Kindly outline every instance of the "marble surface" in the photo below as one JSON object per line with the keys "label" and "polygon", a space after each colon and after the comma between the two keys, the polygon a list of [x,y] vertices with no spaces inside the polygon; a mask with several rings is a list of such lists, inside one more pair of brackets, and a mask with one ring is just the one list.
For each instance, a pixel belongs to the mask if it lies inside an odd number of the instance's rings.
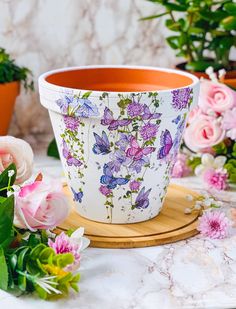
{"label": "marble surface", "polygon": [[40,106],[37,85],[38,76],[42,73],[52,69],[69,66],[100,64],[123,64],[150,65],[167,67],[172,66],[179,60],[175,58],[174,52],[166,45],[164,38],[167,34],[164,29],[164,20],[160,22],[156,20],[143,22],[138,21],[140,17],[155,14],[161,10],[156,4],[143,0],[20,0],[0,0],[0,46],[5,47],[16,60],[19,65],[27,66],[32,70],[36,84],[36,91],[32,93],[23,91],[18,98],[12,123],[10,133],[15,136],[24,136],[35,148],[39,142],[48,141],[52,135],[51,127],[47,111]]}
{"label": "marble surface", "polygon": [[[43,309],[58,309],[62,308],[79,309],[93,309],[97,308],[114,309],[158,309],[208,308],[217,309],[236,308],[236,233],[232,231],[231,236],[224,240],[208,240],[197,236],[190,239],[172,244],[154,247],[135,249],[104,249],[88,248],[83,254],[80,272],[81,272],[80,294],[70,294],[70,298],[53,302],[44,302],[31,296],[15,297],[0,290],[0,308],[29,309],[40,309],[43,305]],[[59,161],[46,158],[42,155],[36,157],[36,172],[42,171],[53,177],[62,177],[63,175]],[[201,184],[197,178],[191,177],[173,181],[198,190],[202,189]],[[226,194],[232,202],[236,199],[236,193],[231,193]]]}

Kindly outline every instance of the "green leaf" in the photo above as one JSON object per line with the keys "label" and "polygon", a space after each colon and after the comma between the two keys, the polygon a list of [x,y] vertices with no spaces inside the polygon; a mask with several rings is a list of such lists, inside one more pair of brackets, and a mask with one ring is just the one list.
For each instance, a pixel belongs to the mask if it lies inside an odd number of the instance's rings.
{"label": "green leaf", "polygon": [[13,223],[14,213],[14,195],[9,196],[4,202],[0,204],[0,245],[10,237],[11,237]]}
{"label": "green leaf", "polygon": [[188,6],[189,5],[180,5],[172,3],[167,3],[163,5],[169,10],[172,11],[185,12],[187,10]]}
{"label": "green leaf", "polygon": [[0,245],[0,289],[4,290],[6,291],[8,287],[8,270],[6,261],[3,248]]}
{"label": "green leaf", "polygon": [[225,4],[224,5],[224,9],[231,15],[232,15],[236,16],[236,3],[227,3]]}
{"label": "green leaf", "polygon": [[228,15],[228,13],[224,11],[220,10],[215,11],[213,12],[205,10],[206,11],[203,11],[199,12],[199,15],[204,19],[209,21],[213,21],[218,22],[227,17]]}
{"label": "green leaf", "polygon": [[37,245],[31,252],[30,255],[30,259],[33,259],[31,260],[35,261],[39,258],[38,257],[42,250],[44,250],[46,247],[46,245],[42,244]]}
{"label": "green leaf", "polygon": [[168,43],[171,47],[173,49],[178,49],[179,47],[179,36],[171,36],[166,39]]}
{"label": "green leaf", "polygon": [[67,253],[63,254],[59,254],[54,257],[54,260],[56,264],[59,268],[64,268],[68,265],[72,264],[74,261],[74,256],[70,253]]}
{"label": "green leaf", "polygon": [[45,247],[47,248],[43,249],[39,255],[39,257],[38,257],[41,263],[46,264],[48,263],[48,260],[50,256],[54,256],[55,255],[55,251],[51,248],[49,247]]}
{"label": "green leaf", "polygon": [[236,17],[234,16],[229,16],[225,18],[221,21],[220,25],[224,28],[224,29],[229,31],[234,30],[236,30]]}
{"label": "green leaf", "polygon": [[9,264],[13,272],[15,270],[17,263],[17,255],[16,254],[12,254],[8,259]]}
{"label": "green leaf", "polygon": [[187,164],[192,170],[193,172],[197,166],[201,164],[201,158],[199,157],[193,157],[193,158],[188,160]]}
{"label": "green leaf", "polygon": [[17,267],[20,271],[24,270],[26,264],[26,260],[25,260],[27,253],[29,250],[29,248],[27,247],[23,249],[20,253],[17,260]]}
{"label": "green leaf", "polygon": [[35,284],[34,287],[36,292],[41,299],[46,300],[48,295],[47,294],[47,293],[44,289],[39,286],[40,285]]}
{"label": "green leaf", "polygon": [[89,91],[85,93],[82,95],[83,100],[84,99],[90,98],[89,97],[92,93],[92,91]]}
{"label": "green leaf", "polygon": [[165,15],[169,14],[169,12],[165,12],[160,14],[148,16],[146,17],[140,18],[140,21],[142,21],[154,19],[161,17]]}
{"label": "green leaf", "polygon": [[22,274],[18,274],[18,286],[20,290],[24,292],[26,291],[27,283],[26,276],[25,276]]}
{"label": "green leaf", "polygon": [[50,143],[47,150],[47,154],[49,157],[53,157],[59,159],[60,159],[60,157],[58,149],[55,138],[50,142]]}
{"label": "green leaf", "polygon": [[227,154],[227,147],[224,142],[222,142],[218,144],[213,146],[213,149],[217,155],[223,155]]}
{"label": "green leaf", "polygon": [[206,61],[203,60],[199,61],[194,61],[190,62],[185,65],[185,68],[190,71],[193,71],[197,72],[197,71],[201,72],[205,72],[206,69],[210,66],[217,70],[218,69],[222,68],[222,65],[219,64],[211,61]]}

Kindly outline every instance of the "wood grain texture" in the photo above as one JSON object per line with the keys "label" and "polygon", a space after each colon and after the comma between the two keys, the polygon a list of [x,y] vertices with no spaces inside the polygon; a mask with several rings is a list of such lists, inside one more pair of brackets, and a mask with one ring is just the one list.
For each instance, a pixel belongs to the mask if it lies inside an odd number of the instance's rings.
{"label": "wood grain texture", "polygon": [[[82,225],[85,229],[85,234],[91,241],[91,247],[106,248],[130,248],[145,247],[170,243],[185,239],[195,235],[199,232],[196,230],[198,214],[197,212],[187,215],[183,214],[186,207],[190,207],[192,202],[187,201],[185,197],[188,193],[194,196],[198,196],[198,194],[186,188],[175,185],[170,185],[166,197],[163,208],[159,215],[150,220],[139,223],[125,224],[109,224],[92,221],[82,217],[78,214],[73,205],[70,215],[58,228],[61,230],[75,229]],[[71,194],[67,186],[65,188],[65,192],[68,196],[72,205],[74,204]]]}

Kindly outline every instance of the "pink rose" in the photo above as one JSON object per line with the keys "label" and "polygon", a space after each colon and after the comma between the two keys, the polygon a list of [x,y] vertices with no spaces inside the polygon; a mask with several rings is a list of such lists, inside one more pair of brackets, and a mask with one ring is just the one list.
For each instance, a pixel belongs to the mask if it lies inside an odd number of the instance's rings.
{"label": "pink rose", "polygon": [[15,193],[15,213],[14,224],[18,227],[35,231],[38,229],[51,229],[55,227],[65,219],[68,215],[70,207],[65,196],[62,191],[60,186],[54,183],[48,183],[41,181],[36,181],[32,183],[21,187],[20,191]]}
{"label": "pink rose", "polygon": [[198,104],[202,111],[207,114],[211,112],[212,111],[219,113],[221,113],[231,108],[236,105],[236,92],[234,91],[230,88],[223,84],[210,81],[204,79],[201,83],[200,89],[199,102]]}
{"label": "pink rose", "polygon": [[201,151],[199,152],[204,152],[205,149],[213,146],[221,142],[225,137],[225,132],[222,128],[220,123],[213,117],[208,116],[204,115],[199,115],[186,129],[184,135],[184,140],[187,146],[191,150],[196,152]]}
{"label": "pink rose", "polygon": [[233,110],[229,110],[224,113],[222,123],[222,128],[225,130],[227,130],[226,134],[227,136],[228,137],[234,140],[236,140],[236,108],[231,109]]}
{"label": "pink rose", "polygon": [[16,184],[22,183],[26,180],[32,175],[33,163],[33,152],[31,147],[28,143],[21,139],[15,138],[11,136],[0,136],[0,173],[4,171],[11,163],[15,163],[17,169],[17,173]]}
{"label": "pink rose", "polygon": [[187,122],[190,123],[192,123],[198,116],[203,114],[201,110],[198,106],[197,106],[193,108],[190,112],[188,116]]}

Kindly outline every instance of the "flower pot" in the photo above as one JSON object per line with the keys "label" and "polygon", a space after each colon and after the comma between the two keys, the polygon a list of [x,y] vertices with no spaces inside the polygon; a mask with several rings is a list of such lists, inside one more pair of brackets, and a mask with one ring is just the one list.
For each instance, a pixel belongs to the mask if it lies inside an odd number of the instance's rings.
{"label": "flower pot", "polygon": [[15,101],[17,96],[19,95],[20,89],[20,83],[17,81],[13,82],[12,82],[4,84],[0,84],[0,106],[1,110],[0,117],[0,135],[7,135],[10,123],[14,108]]}
{"label": "flower pot", "polygon": [[47,108],[49,112],[65,173],[76,204],[76,208],[80,215],[92,220],[109,223],[131,223],[143,221],[153,218],[160,212],[169,182],[169,175],[178,150],[188,111],[197,101],[199,83],[197,78],[190,74],[174,70],[145,67],[113,66],[93,66],[89,67],[67,68],[46,73],[39,78],[40,101]]}
{"label": "flower pot", "polygon": [[[236,88],[236,71],[235,69],[233,70],[227,71],[225,76],[224,83],[229,86],[232,87]],[[202,78],[209,79],[209,77],[205,72],[201,72],[195,71],[197,72],[191,71],[189,71],[185,69],[185,66],[187,62],[183,62],[185,63],[181,63],[177,65],[176,64],[176,69],[182,70],[183,71],[188,72],[194,75],[199,78]],[[236,66],[236,61],[231,61],[231,66],[234,67]]]}

